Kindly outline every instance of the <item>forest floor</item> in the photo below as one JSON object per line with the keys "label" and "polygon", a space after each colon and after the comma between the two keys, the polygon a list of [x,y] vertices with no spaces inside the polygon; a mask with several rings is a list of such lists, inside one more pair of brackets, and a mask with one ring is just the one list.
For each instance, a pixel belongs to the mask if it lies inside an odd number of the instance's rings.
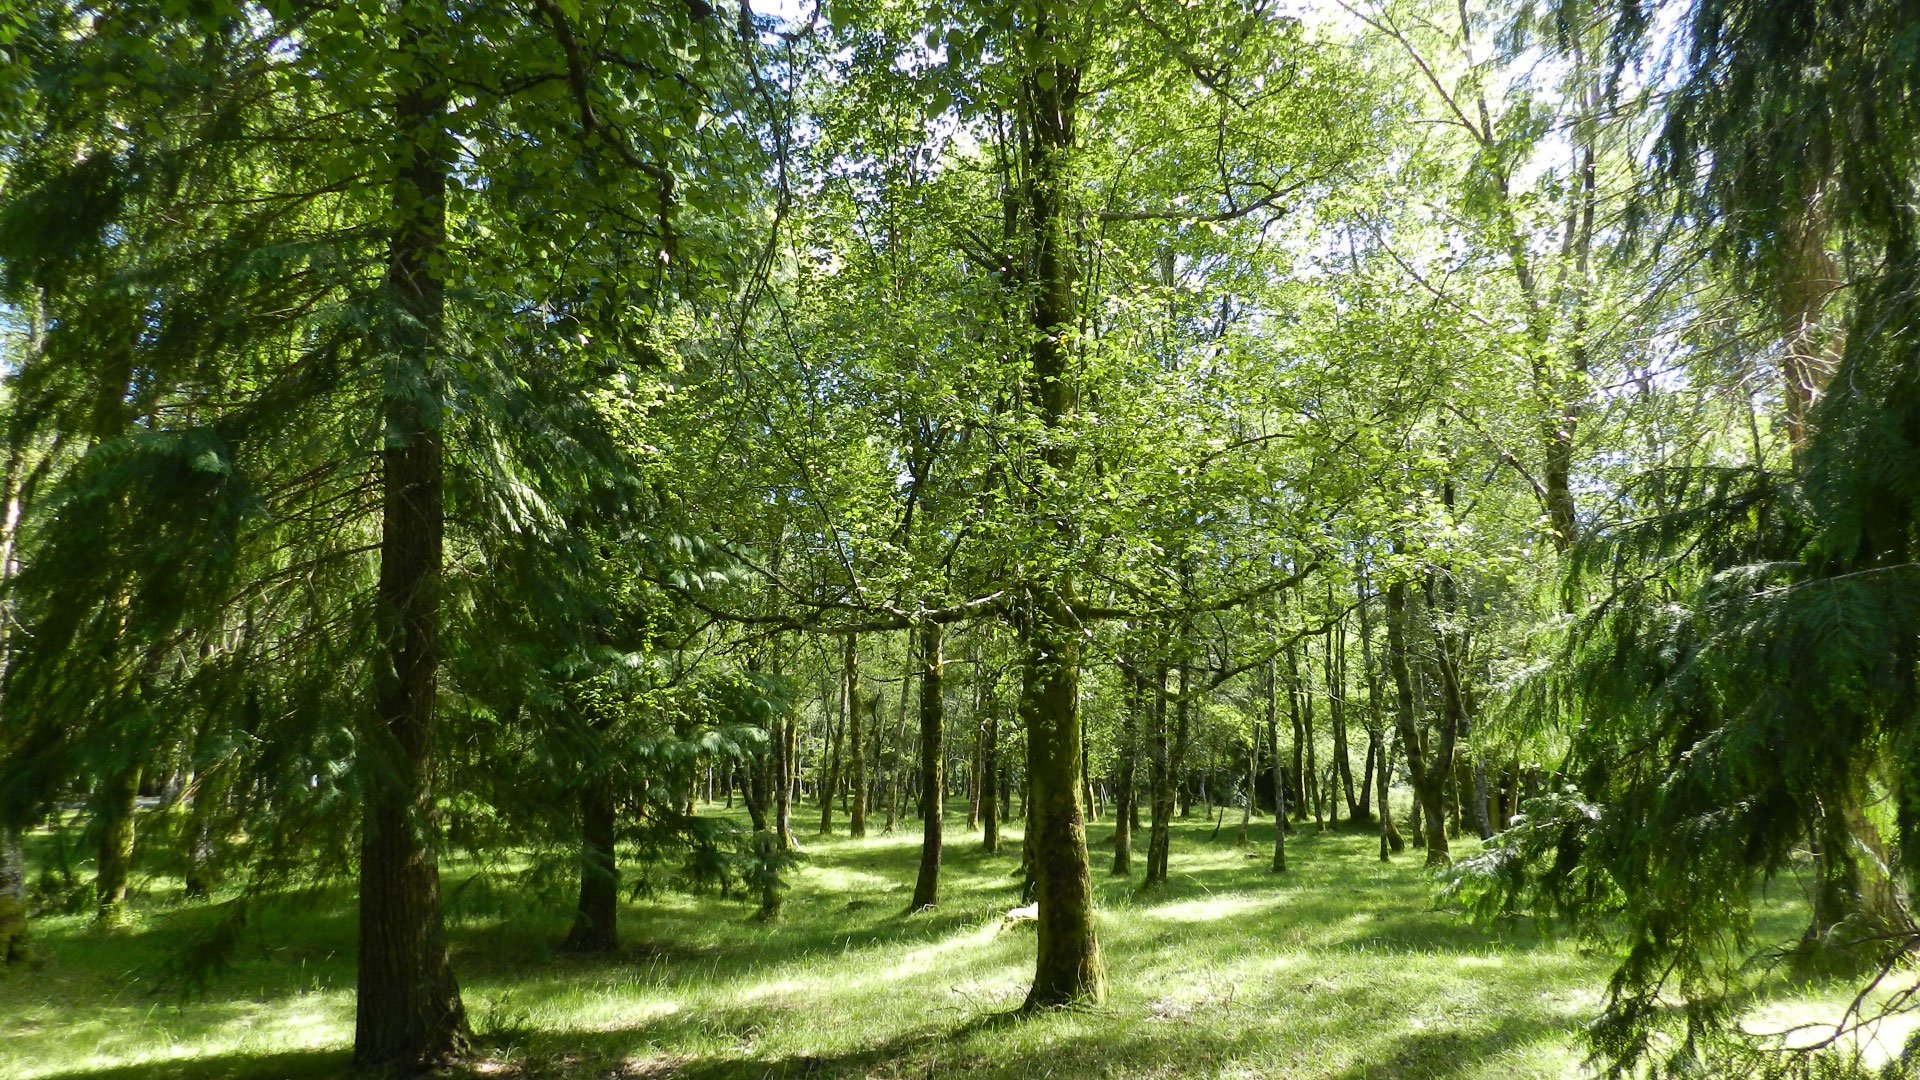
{"label": "forest floor", "polygon": [[[1133,880],[1108,877],[1111,827],[1092,824],[1100,936],[1110,982],[1104,1007],[1014,1020],[1032,970],[1033,931],[1002,919],[1017,902],[1019,822],[1008,829],[1001,855],[985,856],[961,813],[950,818],[940,909],[906,916],[918,854],[917,828],[857,841],[800,834],[807,849],[778,923],[757,922],[745,900],[669,893],[624,906],[621,952],[591,960],[554,951],[566,925],[564,900],[535,913],[488,889],[462,886],[471,869],[448,868],[451,947],[479,1044],[474,1076],[589,1078],[851,1076],[1469,1078],[1562,1077],[1581,1073],[1580,1030],[1598,1007],[1609,960],[1521,925],[1486,929],[1436,905],[1416,851],[1379,864],[1375,835],[1300,829],[1289,839],[1290,873],[1268,874],[1272,821],[1259,818],[1241,846],[1233,813],[1216,840],[1198,816],[1175,827],[1169,884],[1144,894]],[[163,978],[213,913],[178,902],[178,882],[151,877],[128,928],[97,931],[83,914],[36,921],[37,969],[0,972],[0,1075],[14,1080],[259,1080],[347,1075],[352,1026],[354,917],[347,892],[310,893],[260,908],[232,965],[197,996],[184,997]],[[1791,936],[1805,914],[1784,894],[1774,906],[1775,929]],[[1805,1006],[1832,1005],[1815,991]]]}

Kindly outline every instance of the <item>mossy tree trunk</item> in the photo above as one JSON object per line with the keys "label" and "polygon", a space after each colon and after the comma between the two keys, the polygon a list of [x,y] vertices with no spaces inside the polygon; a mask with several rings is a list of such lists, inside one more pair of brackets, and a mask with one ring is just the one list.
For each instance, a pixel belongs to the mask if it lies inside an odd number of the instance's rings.
{"label": "mossy tree trunk", "polygon": [[142,769],[137,763],[116,770],[102,779],[95,795],[95,819],[98,836],[96,871],[96,921],[108,925],[123,922],[135,843],[137,801]]}

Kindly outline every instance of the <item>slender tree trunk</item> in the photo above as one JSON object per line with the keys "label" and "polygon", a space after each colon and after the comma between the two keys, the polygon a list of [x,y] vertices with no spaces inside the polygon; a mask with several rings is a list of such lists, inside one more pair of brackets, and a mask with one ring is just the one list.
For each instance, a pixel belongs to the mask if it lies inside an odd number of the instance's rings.
{"label": "slender tree trunk", "polygon": [[[1305,751],[1305,769],[1302,778],[1317,832],[1324,832],[1327,827],[1314,728],[1313,696],[1311,686],[1311,653],[1303,645],[1306,673],[1304,677],[1298,670],[1291,671],[1293,688],[1300,703],[1300,714],[1303,727]],[[1295,656],[1289,651],[1290,669]]]}
{"label": "slender tree trunk", "polygon": [[1410,775],[1419,805],[1415,818],[1414,832],[1417,839],[1425,841],[1427,865],[1445,865],[1451,862],[1444,821],[1443,790],[1451,764],[1452,748],[1450,734],[1443,739],[1440,752],[1430,763],[1414,720],[1412,687],[1408,657],[1408,619],[1405,582],[1396,580],[1387,591],[1388,660],[1397,695],[1396,721],[1407,753]]}
{"label": "slender tree trunk", "polygon": [[[0,968],[30,961],[30,932],[26,904],[26,869],[20,831],[12,823],[0,827]],[[0,477],[0,590],[5,590],[18,571],[16,538],[20,515],[20,486],[25,460],[21,439],[10,437],[4,475]],[[44,346],[43,302],[37,290],[27,305],[28,329],[26,357],[37,360]],[[4,690],[13,657],[11,618],[0,619],[0,690]],[[0,697],[0,724],[9,719],[11,712]]]}
{"label": "slender tree trunk", "polygon": [[846,718],[845,740],[850,751],[848,787],[851,797],[849,816],[849,836],[862,839],[866,832],[865,822],[867,797],[866,788],[864,744],[860,720],[866,709],[859,678],[856,637],[848,634],[845,641]]}
{"label": "slender tree trunk", "polygon": [[1114,856],[1110,874],[1122,877],[1130,875],[1132,846],[1136,815],[1133,804],[1136,798],[1137,768],[1138,716],[1146,708],[1144,681],[1130,662],[1121,672],[1125,685],[1124,717],[1120,737],[1118,769],[1114,802]]}
{"label": "slender tree trunk", "polygon": [[941,863],[944,804],[943,745],[944,715],[943,662],[942,653],[943,629],[939,623],[929,623],[919,629],[922,665],[920,699],[920,752],[922,783],[921,813],[923,822],[923,844],[915,890],[909,910],[917,911],[937,906]]}
{"label": "slender tree trunk", "polygon": [[820,786],[819,794],[821,814],[819,832],[821,836],[831,834],[833,802],[840,785],[840,765],[846,722],[844,718],[842,722],[827,733],[830,747],[823,746],[822,766],[824,771],[819,780]]}
{"label": "slender tree trunk", "polygon": [[793,788],[796,771],[794,763],[797,721],[791,714],[775,717],[775,823],[776,841],[781,852],[792,853],[799,847],[792,831],[792,816]]}
{"label": "slender tree trunk", "polygon": [[384,661],[375,665],[376,716],[361,746],[359,770],[364,795],[354,1064],[363,1070],[412,1069],[456,1056],[466,1048],[467,1021],[447,952],[442,920],[432,784],[443,536],[443,386],[439,369],[447,253],[445,192],[454,143],[445,127],[446,91],[423,39],[444,16],[436,6],[413,0],[400,8],[402,65],[396,70],[395,128],[399,136],[392,202],[395,222],[386,287],[396,311],[383,391],[385,444],[380,453],[383,505],[377,609]]}
{"label": "slender tree trunk", "polygon": [[1261,725],[1257,717],[1252,721],[1246,784],[1245,802],[1236,840],[1237,845],[1246,845],[1257,794],[1258,763],[1261,740]]}
{"label": "slender tree trunk", "polygon": [[982,716],[981,720],[982,760],[981,781],[984,791],[981,799],[982,819],[982,845],[984,852],[990,855],[997,853],[999,845],[1000,817],[996,789],[1001,770],[998,742],[998,721],[996,704],[993,693],[983,669],[976,668],[976,676],[982,683]]}
{"label": "slender tree trunk", "polygon": [[[743,772],[744,790],[743,795],[752,828],[755,832],[766,831],[769,827],[772,793],[771,769],[772,761],[770,755],[752,763]],[[729,795],[731,795],[731,780],[729,780]],[[731,766],[726,774],[732,776]]]}
{"label": "slender tree trunk", "polygon": [[[1380,819],[1381,859],[1386,862],[1390,853],[1397,853],[1403,849],[1404,841],[1394,823],[1389,797],[1391,778],[1391,758],[1388,747],[1380,673],[1375,666],[1371,645],[1370,599],[1364,599],[1359,606],[1359,619],[1363,666],[1368,687],[1369,709],[1369,744],[1378,761],[1373,768]],[[1359,576],[1363,597],[1367,587],[1364,566]]]}
{"label": "slender tree trunk", "polygon": [[1293,733],[1291,770],[1287,776],[1288,785],[1287,796],[1295,819],[1304,822],[1307,809],[1307,802],[1305,782],[1308,735],[1302,717],[1300,696],[1298,692],[1298,666],[1294,647],[1290,644],[1286,650],[1289,673],[1287,683],[1288,704]]}
{"label": "slender tree trunk", "polygon": [[1166,690],[1167,664],[1162,660],[1156,663],[1153,714],[1152,751],[1150,769],[1150,821],[1147,860],[1143,884],[1148,887],[1165,881],[1162,853],[1169,845],[1170,822],[1174,809],[1171,750],[1167,722],[1167,694]]}
{"label": "slender tree trunk", "polygon": [[886,833],[891,834],[898,820],[898,806],[906,768],[906,730],[909,694],[909,673],[912,668],[917,639],[915,633],[910,630],[906,642],[906,662],[903,668],[896,720],[888,796]]}
{"label": "slender tree trunk", "polygon": [[[1326,669],[1329,713],[1334,743],[1334,763],[1339,784],[1337,796],[1344,799],[1348,820],[1357,824],[1363,820],[1359,807],[1351,768],[1346,705],[1346,629],[1343,621],[1335,624],[1329,632]],[[1328,604],[1332,608],[1333,600],[1330,583],[1328,589]]]}
{"label": "slender tree trunk", "polygon": [[967,788],[968,812],[966,828],[970,832],[979,827],[981,806],[981,780],[983,741],[979,729],[980,718],[977,706],[974,711],[975,729],[968,765]]}
{"label": "slender tree trunk", "polygon": [[1287,870],[1285,838],[1288,822],[1287,788],[1278,741],[1278,683],[1277,660],[1270,655],[1265,666],[1266,716],[1272,755],[1272,779],[1274,802],[1275,840],[1270,868],[1272,872],[1281,873]]}
{"label": "slender tree trunk", "polygon": [[1084,711],[1080,714],[1081,726],[1079,772],[1084,808],[1089,820],[1099,820],[1099,807],[1090,772],[1088,743],[1086,729],[1086,717]]}

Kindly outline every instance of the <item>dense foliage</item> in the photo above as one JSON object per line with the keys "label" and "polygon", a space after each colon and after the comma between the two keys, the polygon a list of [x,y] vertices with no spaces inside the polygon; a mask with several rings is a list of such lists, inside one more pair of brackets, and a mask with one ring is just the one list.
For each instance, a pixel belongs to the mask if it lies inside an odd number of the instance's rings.
{"label": "dense foliage", "polygon": [[[1113,819],[1112,873],[1165,884],[1175,817],[1206,813],[1377,831],[1380,860],[1417,846],[1452,898],[1494,921],[1527,914],[1577,931],[1618,961],[1591,1037],[1596,1063],[1618,1075],[1744,1069],[1813,1075],[1874,1068],[1853,1037],[1913,1007],[1911,890],[1919,884],[1920,442],[1920,16],[1901,2],[1251,4],[1149,0],[827,0],[764,12],[697,1],[18,0],[0,10],[0,321],[6,359],[0,821],[0,959],[26,955],[28,914],[92,907],[107,928],[125,919],[136,851],[163,851],[186,899],[226,905],[185,970],[211,979],[265,899],[351,877],[360,903],[358,1063],[407,1069],[463,1056],[469,1025],[442,929],[441,853],[481,866],[465,887],[575,912],[568,949],[616,949],[622,893],[714,888],[777,920],[811,801],[820,830],[921,827],[913,911],[939,906],[946,799],[963,800],[989,854],[1017,806],[1024,846],[1008,898],[1038,905],[1030,1011],[1098,1003],[1106,991],[1087,820]],[[1755,1033],[1753,1002],[1780,978],[1834,980],[1861,995],[1820,1044]],[[84,829],[94,874],[22,861],[22,831]],[[1788,942],[1757,930],[1768,882],[1805,882],[1811,920]],[[696,805],[739,794],[747,824]],[[1267,865],[1289,870],[1284,824]]]}

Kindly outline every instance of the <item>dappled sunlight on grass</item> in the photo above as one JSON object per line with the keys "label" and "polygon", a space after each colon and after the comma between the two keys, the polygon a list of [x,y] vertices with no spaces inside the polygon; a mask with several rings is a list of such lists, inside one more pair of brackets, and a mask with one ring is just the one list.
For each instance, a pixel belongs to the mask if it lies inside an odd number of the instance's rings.
{"label": "dappled sunlight on grass", "polygon": [[[1170,881],[1151,890],[1105,875],[1109,826],[1092,826],[1100,936],[1110,972],[1110,998],[1102,1008],[1011,1022],[1032,971],[1034,931],[1001,919],[1018,901],[1019,823],[989,857],[958,815],[950,823],[939,910],[906,914],[918,853],[917,834],[853,841],[805,837],[808,856],[793,874],[784,919],[764,924],[744,899],[664,893],[624,908],[621,952],[600,958],[555,953],[568,917],[564,901],[542,914],[457,919],[449,931],[483,1057],[477,1073],[518,1077],[1036,1075],[1046,1075],[1282,1077],[1556,1077],[1578,1072],[1580,1028],[1597,1007],[1607,962],[1523,928],[1479,929],[1436,907],[1416,854],[1379,864],[1372,835],[1302,832],[1290,840],[1291,872],[1266,872],[1272,824],[1257,821],[1248,845],[1209,840],[1210,823],[1176,823]],[[197,1001],[146,992],[206,912],[151,904],[144,931],[98,936],[77,917],[39,923],[44,969],[0,976],[0,1014],[19,1020],[0,1029],[0,1075],[38,1080],[341,1076],[351,1036],[352,927],[349,897],[339,892],[280,907],[255,930],[232,972]]]}

